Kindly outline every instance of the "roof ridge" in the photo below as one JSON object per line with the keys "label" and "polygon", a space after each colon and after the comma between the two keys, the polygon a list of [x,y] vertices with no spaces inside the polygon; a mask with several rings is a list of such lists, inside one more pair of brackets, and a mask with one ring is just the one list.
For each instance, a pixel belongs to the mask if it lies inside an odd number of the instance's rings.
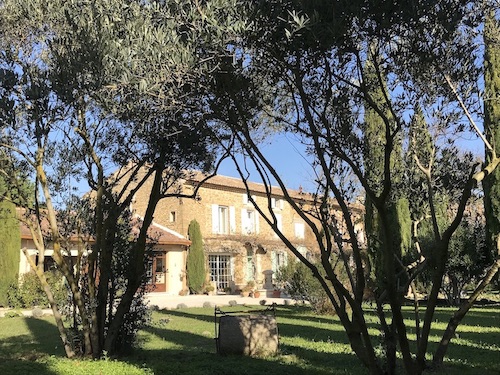
{"label": "roof ridge", "polygon": [[[153,220],[151,224],[156,227],[181,239],[187,239],[186,237],[179,233],[169,228],[157,223]],[[139,218],[142,222],[145,219],[141,216],[135,213],[134,216],[135,217]]]}

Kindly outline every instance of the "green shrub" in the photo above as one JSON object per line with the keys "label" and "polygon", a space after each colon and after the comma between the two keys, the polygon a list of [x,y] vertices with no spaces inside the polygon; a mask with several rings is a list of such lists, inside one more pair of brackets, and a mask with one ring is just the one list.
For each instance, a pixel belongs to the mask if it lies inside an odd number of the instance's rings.
{"label": "green shrub", "polygon": [[[41,286],[37,276],[34,272],[29,272],[21,276],[19,285],[11,285],[8,290],[7,295],[8,305],[13,308],[30,308],[36,306],[48,306],[49,304],[47,297]],[[61,274],[56,269],[45,273],[47,279],[58,305],[62,305],[66,303],[68,296],[68,291],[63,281]]]}
{"label": "green shrub", "polygon": [[315,312],[323,314],[329,314],[334,312],[333,307],[326,293],[318,280],[313,275],[311,271],[307,266],[300,262],[290,262],[278,270],[277,276],[277,280],[282,286],[283,290],[295,300],[301,302],[308,301]]}
{"label": "green shrub", "polygon": [[9,318],[13,318],[22,316],[22,314],[20,312],[16,311],[9,311],[4,314],[4,317]]}

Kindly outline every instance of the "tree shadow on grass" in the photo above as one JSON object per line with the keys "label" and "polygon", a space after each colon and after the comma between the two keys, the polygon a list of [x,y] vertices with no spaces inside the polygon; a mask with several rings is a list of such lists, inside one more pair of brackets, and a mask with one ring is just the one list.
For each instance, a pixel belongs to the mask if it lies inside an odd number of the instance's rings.
{"label": "tree shadow on grass", "polygon": [[[66,357],[59,333],[56,327],[45,319],[40,319],[29,317],[24,319],[25,320],[30,331],[34,338],[33,342],[31,343],[37,351],[50,355]],[[48,318],[53,319],[53,316]]]}
{"label": "tree shadow on grass", "polygon": [[[266,358],[257,358],[237,355],[223,356],[217,354],[213,337],[170,329],[166,327],[150,326],[143,330],[155,336],[155,340],[166,341],[165,347],[156,349],[138,348],[134,351],[134,356],[129,361],[136,363],[144,363],[156,373],[161,374],[199,374],[203,373],[210,374],[256,374],[271,373],[278,374],[285,373],[289,375],[310,374],[319,375],[349,373],[354,372],[344,372],[343,368],[338,368],[340,372],[331,371],[335,363],[350,362],[350,367],[357,364],[352,355],[342,354],[321,353],[312,351],[297,350],[298,355],[292,352],[289,346],[284,354]],[[303,354],[309,352],[309,359]],[[314,359],[314,363],[310,363],[310,359]]]}
{"label": "tree shadow on grass", "polygon": [[[215,307],[208,308],[192,308],[171,310],[167,310],[163,309],[158,311],[158,313],[163,315],[170,316],[186,317],[204,321],[209,322],[214,322]],[[257,314],[265,312],[269,305],[261,306],[235,305],[237,306],[216,306],[223,312],[231,315],[246,314]],[[278,309],[277,312],[278,315]]]}
{"label": "tree shadow on grass", "polygon": [[[500,326],[500,308],[494,308],[486,306],[487,307],[475,307],[469,311],[468,311],[461,324],[465,325],[476,326],[480,326],[484,327],[487,326],[496,327]],[[442,308],[438,308],[434,315],[434,320],[447,323],[458,308],[447,308],[446,310]],[[407,315],[411,317],[413,315]]]}
{"label": "tree shadow on grass", "polygon": [[56,328],[46,320],[52,318],[50,317],[39,319],[28,317],[22,318],[12,318],[12,324],[16,324],[21,325],[25,323],[29,330],[29,334],[19,334],[14,336],[10,336],[0,341],[0,374],[26,374],[49,375],[56,374],[42,361],[38,361],[47,355],[64,356],[64,350],[62,350],[60,339]]}
{"label": "tree shadow on grass", "polygon": [[22,375],[26,374],[47,375],[54,375],[58,374],[49,369],[46,364],[34,361],[29,359],[22,359],[2,358],[0,355],[0,374],[17,374]]}
{"label": "tree shadow on grass", "polygon": [[[278,327],[281,343],[282,353],[276,357],[268,358],[255,358],[236,356],[222,357],[216,354],[214,335],[214,318],[212,308],[160,311],[160,319],[164,319],[164,326],[147,327],[147,331],[162,339],[174,344],[169,347],[148,349],[137,352],[136,360],[147,363],[156,373],[177,374],[205,373],[228,374],[261,374],[265,372],[296,374],[363,374],[365,370],[350,350],[347,336],[337,319],[332,316],[317,316],[306,309],[281,307],[277,311]],[[484,374],[495,374],[499,368],[491,358],[495,353],[496,332],[487,340],[493,346],[484,350],[479,343],[486,341],[482,333],[467,332],[459,335],[466,340],[473,342],[471,346],[461,343],[451,345],[448,357],[451,359],[446,365],[445,372],[437,372],[442,375],[448,370],[471,374],[478,369],[485,370]],[[485,322],[484,317],[492,312],[480,312],[478,317],[472,316],[466,324]],[[449,316],[450,311],[438,311],[437,321]],[[443,330],[434,329],[431,335],[439,337]],[[179,330],[178,327],[186,326],[187,322],[189,332]],[[494,324],[498,321],[490,316],[487,321]],[[328,346],[338,344],[348,347],[336,348]],[[369,327],[377,327],[377,323],[369,323]],[[430,353],[434,348],[435,343],[431,343]],[[305,340],[304,346],[299,342]]]}
{"label": "tree shadow on grass", "polygon": [[210,322],[214,321],[214,308],[187,308],[189,309],[167,310],[163,309],[156,312],[160,315],[163,316],[167,319],[172,316],[177,317],[192,318],[201,321]]}
{"label": "tree shadow on grass", "polygon": [[29,328],[29,334],[19,334],[0,341],[0,353],[5,356],[11,357],[19,356],[24,357],[35,353],[58,356],[65,356],[64,350],[56,327],[48,321],[52,317],[46,317],[40,319],[29,317],[15,318],[12,321],[13,324],[20,324],[21,320]]}

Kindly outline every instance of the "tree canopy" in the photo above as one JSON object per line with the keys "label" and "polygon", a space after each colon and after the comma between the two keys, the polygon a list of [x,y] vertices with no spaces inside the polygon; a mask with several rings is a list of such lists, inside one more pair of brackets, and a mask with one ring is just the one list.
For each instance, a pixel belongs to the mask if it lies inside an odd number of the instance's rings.
{"label": "tree canopy", "polygon": [[[498,164],[498,157],[489,158],[480,168],[468,155],[461,156],[454,144],[459,135],[466,133],[486,141],[476,122],[482,118],[481,88],[478,84],[482,75],[481,59],[482,49],[478,34],[486,9],[495,3],[450,1],[438,2],[363,2],[335,3],[327,1],[276,1],[254,4],[253,20],[255,27],[243,36],[235,51],[245,62],[228,74],[233,85],[211,101],[213,113],[223,108],[218,119],[227,129],[228,138],[244,150],[247,162],[253,162],[261,180],[269,185],[276,180],[290,205],[315,234],[321,253],[321,265],[315,265],[307,260],[279,228],[276,217],[268,207],[255,207],[298,258],[307,265],[327,293],[348,335],[353,351],[372,373],[395,373],[396,348],[400,351],[407,374],[420,373],[425,369],[430,330],[450,255],[450,242],[462,219],[473,190]],[[287,133],[308,147],[316,177],[317,210],[308,213],[289,196],[279,169],[266,158],[257,141],[269,127]],[[350,205],[355,202],[360,188],[373,208],[378,228],[376,241],[377,273],[384,278],[377,293],[379,328],[383,332],[384,360],[380,362],[375,349],[375,342],[364,319],[363,296],[368,283],[365,250],[356,232]],[[403,319],[402,306],[410,285],[425,272],[430,272],[430,286],[426,308],[419,309],[415,299],[417,315],[422,313],[422,320],[417,319],[416,351],[412,351],[407,327]],[[410,244],[407,231],[402,235],[403,226],[419,229],[421,214],[430,224],[428,251],[421,252],[421,239],[414,235]],[[434,364],[439,365],[451,337],[447,331],[434,358]],[[406,204],[403,222],[394,219],[404,211],[394,203],[405,194],[411,201]],[[348,275],[347,282],[338,278],[336,267],[343,267]],[[343,216],[341,221],[331,211],[333,202],[340,207]],[[244,181],[248,180],[247,168],[242,163],[239,170]],[[336,256],[351,262],[331,262]],[[441,202],[447,200],[444,217]],[[412,182],[413,192],[405,188]],[[448,327],[453,331],[456,327],[455,322]],[[476,292],[485,286],[481,281]],[[223,142],[229,149],[234,144]],[[478,297],[475,292],[469,302]],[[381,308],[386,302],[390,309]]]}
{"label": "tree canopy", "polygon": [[[119,353],[120,336],[134,308],[137,292],[143,287],[149,240],[147,234],[158,200],[170,195],[184,195],[170,189],[185,170],[193,168],[209,171],[214,167],[216,148],[208,131],[203,98],[206,94],[206,76],[219,67],[221,44],[225,50],[230,31],[242,26],[231,17],[232,9],[225,1],[202,5],[187,1],[172,2],[12,0],[0,4],[0,80],[2,84],[0,93],[1,147],[24,173],[35,181],[31,206],[24,204],[23,221],[32,231],[39,256],[39,264],[32,264],[48,296],[67,355],[71,357],[76,353],[43,272],[45,249],[51,244],[55,262],[67,281],[78,317],[73,328],[82,330],[83,354],[98,357],[105,351],[110,354]],[[138,234],[128,238],[126,269],[120,271],[126,280],[117,294],[116,243],[123,234],[122,222],[130,217],[129,209],[135,192],[150,179],[150,197],[144,217],[137,220]],[[77,236],[80,243],[76,267],[64,256],[70,236]],[[73,187],[77,184],[86,184],[88,202],[73,198]],[[90,223],[83,220],[89,213],[93,219]],[[62,211],[70,216],[62,219]]]}
{"label": "tree canopy", "polygon": [[[459,227],[471,195],[487,175],[492,175],[500,160],[495,152],[495,143],[485,137],[477,124],[482,115],[482,46],[479,33],[488,9],[498,10],[498,3],[460,0],[349,2],[281,0],[250,2],[236,0],[136,2],[103,1],[9,0],[0,5],[0,81],[1,146],[36,180],[34,205],[39,217],[41,204],[50,224],[55,260],[67,279],[79,311],[85,311],[87,297],[62,256],[62,230],[56,216],[57,201],[67,193],[70,180],[84,179],[90,188],[95,219],[90,231],[96,240],[90,260],[89,298],[97,300],[97,308],[87,316],[81,315],[86,354],[113,353],[119,333],[143,279],[148,229],[159,199],[183,193],[170,190],[185,168],[214,169],[218,152],[233,159],[245,183],[249,180],[247,165],[238,163],[237,153],[245,154],[245,163],[253,163],[268,192],[275,180],[295,214],[309,226],[320,250],[320,264],[312,264],[282,231],[270,204],[254,207],[279,237],[316,278],[327,295],[345,329],[353,351],[372,374],[395,373],[398,350],[407,374],[420,374],[428,365],[426,360],[434,314],[449,262],[451,239]],[[307,211],[290,196],[279,170],[265,156],[258,143],[271,132],[287,133],[306,147],[315,175],[315,209]],[[111,269],[115,236],[137,189],[145,185],[152,178],[150,198],[140,232],[131,245],[127,282],[114,311],[109,312]],[[357,230],[351,207],[362,198],[376,218],[375,274],[383,278],[375,295],[379,330],[384,333],[382,359],[377,348],[378,336],[372,334],[365,319],[364,297],[373,280],[367,269],[366,247]],[[416,338],[414,346],[401,309],[412,282],[425,272],[429,272],[428,304],[422,309],[415,298]],[[433,361],[439,366],[459,322],[486,285],[495,268],[491,267],[469,300],[452,318]],[[464,132],[483,141],[490,153],[480,164],[457,152],[455,140]],[[422,251],[418,228],[427,225],[427,251]],[[69,356],[73,354],[60,319],[59,328]],[[492,116],[489,130],[498,128]],[[488,44],[487,56],[497,45]],[[407,238],[410,218],[412,239]],[[491,25],[487,23],[484,28],[486,38]],[[441,218],[444,200],[446,220]],[[340,280],[338,266],[346,277]],[[40,254],[45,250],[40,237]],[[498,21],[496,13],[488,19]]]}

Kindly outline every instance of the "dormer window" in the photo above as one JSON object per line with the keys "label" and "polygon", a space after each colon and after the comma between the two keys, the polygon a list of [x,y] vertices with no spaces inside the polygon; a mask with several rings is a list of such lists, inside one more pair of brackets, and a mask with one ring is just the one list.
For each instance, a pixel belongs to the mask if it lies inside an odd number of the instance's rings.
{"label": "dormer window", "polygon": [[272,196],[271,201],[271,207],[272,209],[276,209],[278,210],[283,209],[283,201],[282,199],[274,198]]}
{"label": "dormer window", "polygon": [[[252,203],[250,199],[248,194],[244,193],[242,196],[243,198],[243,205],[252,205]],[[251,196],[254,202],[256,200],[256,196],[254,195]]]}

